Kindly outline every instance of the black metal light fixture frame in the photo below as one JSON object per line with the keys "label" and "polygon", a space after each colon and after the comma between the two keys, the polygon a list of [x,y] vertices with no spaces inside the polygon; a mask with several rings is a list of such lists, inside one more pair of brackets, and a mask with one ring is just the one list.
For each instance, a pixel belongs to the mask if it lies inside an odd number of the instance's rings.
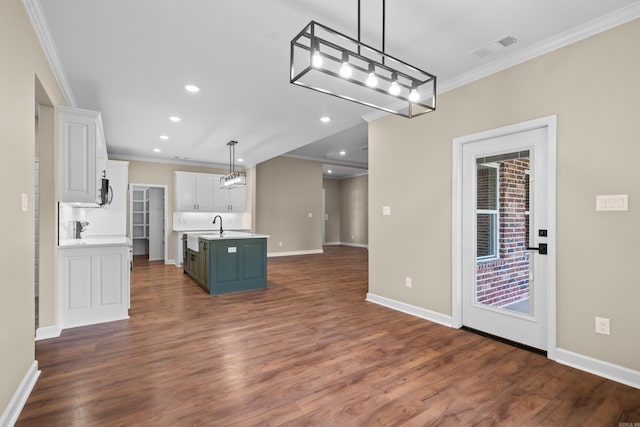
{"label": "black metal light fixture frame", "polygon": [[245,172],[241,172],[235,171],[235,145],[239,142],[232,140],[226,144],[229,148],[230,159],[229,166],[229,174],[222,176],[219,183],[221,189],[231,189],[237,187],[246,185],[246,176]]}
{"label": "black metal light fixture frame", "polygon": [[[354,39],[313,20],[306,26],[291,40],[290,63],[290,82],[294,84],[394,114],[410,118],[425,114],[436,109],[436,76],[411,65],[390,55],[385,52],[385,1],[383,0],[382,50],[376,49],[360,41],[360,0],[358,0],[358,40]],[[351,67],[351,74],[347,77],[341,73],[341,66]],[[370,75],[378,83],[374,86],[367,83]],[[390,93],[391,87],[396,81],[398,93]],[[322,65],[314,65],[314,56]]]}

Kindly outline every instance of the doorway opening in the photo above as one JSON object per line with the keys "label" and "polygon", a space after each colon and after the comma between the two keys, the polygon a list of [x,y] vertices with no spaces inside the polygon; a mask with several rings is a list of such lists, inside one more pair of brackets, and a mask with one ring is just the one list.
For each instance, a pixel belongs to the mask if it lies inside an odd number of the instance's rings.
{"label": "doorway opening", "polygon": [[167,200],[166,196],[167,186],[163,185],[141,184],[130,184],[130,234],[133,244],[133,256],[136,263],[140,262],[163,261],[167,263],[168,258],[166,241],[167,235]]}

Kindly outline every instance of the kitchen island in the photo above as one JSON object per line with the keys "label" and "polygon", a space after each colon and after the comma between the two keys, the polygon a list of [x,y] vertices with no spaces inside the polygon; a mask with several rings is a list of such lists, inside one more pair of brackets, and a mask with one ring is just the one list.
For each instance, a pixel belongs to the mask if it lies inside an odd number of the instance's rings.
{"label": "kitchen island", "polygon": [[260,289],[267,288],[266,239],[270,236],[251,233],[230,231],[222,233],[212,233],[193,235],[188,235],[187,248],[187,255],[188,259],[185,263],[185,272],[211,295]]}

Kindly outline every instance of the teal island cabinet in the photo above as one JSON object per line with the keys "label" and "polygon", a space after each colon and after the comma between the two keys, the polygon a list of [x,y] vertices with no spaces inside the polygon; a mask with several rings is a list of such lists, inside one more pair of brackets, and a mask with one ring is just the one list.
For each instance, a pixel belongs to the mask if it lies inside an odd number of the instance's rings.
{"label": "teal island cabinet", "polygon": [[198,275],[200,280],[195,280],[212,295],[260,289],[267,287],[267,235],[239,232],[224,232],[223,234],[217,233],[198,235],[199,251],[198,255],[199,261]]}

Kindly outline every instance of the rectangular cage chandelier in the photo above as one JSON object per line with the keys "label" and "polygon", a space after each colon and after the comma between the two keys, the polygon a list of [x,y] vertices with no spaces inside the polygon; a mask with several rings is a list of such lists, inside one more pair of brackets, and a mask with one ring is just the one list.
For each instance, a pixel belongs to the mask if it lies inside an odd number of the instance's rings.
{"label": "rectangular cage chandelier", "polygon": [[312,20],[297,36],[291,40],[290,63],[290,82],[294,84],[391,113],[410,118],[422,115],[436,110],[436,76],[404,62],[384,52],[384,0],[383,3],[382,51],[360,42],[360,6],[358,1],[358,40],[352,38]]}

